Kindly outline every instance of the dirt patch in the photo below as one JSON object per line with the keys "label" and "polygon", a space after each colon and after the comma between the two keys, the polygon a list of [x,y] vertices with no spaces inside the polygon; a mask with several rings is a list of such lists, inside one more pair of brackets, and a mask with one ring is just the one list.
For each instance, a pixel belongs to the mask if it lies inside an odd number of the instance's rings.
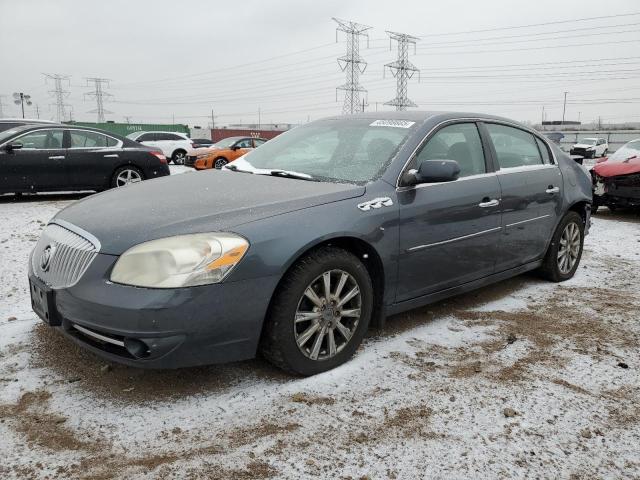
{"label": "dirt patch", "polygon": [[297,403],[302,403],[308,405],[331,405],[335,404],[336,400],[330,397],[310,395],[305,393],[294,393],[290,398],[292,402]]}
{"label": "dirt patch", "polygon": [[43,390],[38,390],[34,392],[27,392],[22,395],[16,404],[8,404],[0,405],[0,419],[9,421],[13,429],[25,437],[29,445],[56,451],[63,450],[81,450],[94,453],[105,446],[94,442],[81,439],[70,429],[64,425],[67,419],[65,417],[48,412],[48,407],[51,394]]}
{"label": "dirt patch", "polygon": [[297,423],[288,422],[280,424],[271,422],[263,419],[258,424],[243,428],[234,430],[228,433],[227,436],[232,446],[236,447],[253,443],[263,438],[291,433],[301,427],[301,425]]}

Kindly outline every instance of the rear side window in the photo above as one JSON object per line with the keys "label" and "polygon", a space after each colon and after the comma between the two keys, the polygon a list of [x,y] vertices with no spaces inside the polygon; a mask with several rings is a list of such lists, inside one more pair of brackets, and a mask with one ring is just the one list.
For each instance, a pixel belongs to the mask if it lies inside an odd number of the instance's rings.
{"label": "rear side window", "polygon": [[447,126],[439,130],[423,147],[412,164],[411,168],[418,168],[424,160],[454,160],[458,162],[461,170],[460,177],[486,173],[485,157],[479,133],[475,123],[460,123]]}
{"label": "rear side window", "polygon": [[547,164],[552,164],[551,157],[549,150],[547,146],[543,141],[536,137],[535,139],[539,148],[544,163]]}
{"label": "rear side window", "polygon": [[82,131],[70,131],[71,148],[90,148],[111,147],[117,145],[117,140],[102,134],[96,132]]}
{"label": "rear side window", "polygon": [[170,134],[165,134],[167,140],[171,140],[173,141],[178,140],[176,141],[185,140],[182,136],[176,134],[172,134],[168,133]]}
{"label": "rear side window", "polygon": [[141,135],[135,140],[139,142],[148,141],[154,141],[156,138],[156,134],[154,133],[146,133]]}
{"label": "rear side window", "polygon": [[543,160],[534,135],[514,127],[488,123],[486,126],[495,149],[500,168],[511,168],[525,166],[534,166],[543,164]]}

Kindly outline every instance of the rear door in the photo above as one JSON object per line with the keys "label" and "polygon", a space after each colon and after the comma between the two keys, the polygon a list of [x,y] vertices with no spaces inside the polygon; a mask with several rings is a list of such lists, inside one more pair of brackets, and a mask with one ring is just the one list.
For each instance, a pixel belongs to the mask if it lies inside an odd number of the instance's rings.
{"label": "rear door", "polygon": [[65,150],[63,142],[63,129],[41,129],[29,132],[13,139],[11,143],[23,145],[21,149],[17,149],[10,152],[3,151],[1,158],[4,181],[3,190],[29,192],[60,190],[65,188],[66,182]]}
{"label": "rear door", "polygon": [[452,182],[422,184],[398,188],[398,199],[400,214],[400,242],[397,301],[407,300],[469,282],[493,274],[501,229],[500,200],[500,186],[491,163],[487,161],[477,125],[473,122],[461,122],[445,126],[436,132],[408,163],[404,170],[418,168],[422,161],[443,159],[456,160],[461,168],[460,178]]}
{"label": "rear door", "polygon": [[71,186],[75,189],[100,189],[107,188],[117,165],[121,163],[121,157],[123,153],[121,141],[108,135],[92,131],[69,129],[68,133],[69,139],[69,147],[67,151],[67,164]]}
{"label": "rear door", "polygon": [[544,255],[562,208],[562,176],[558,167],[555,163],[546,142],[529,132],[514,126],[486,122],[483,126],[483,133],[488,137],[502,192],[501,212],[504,232],[500,240],[500,252],[496,266],[496,271],[502,271],[540,259]]}

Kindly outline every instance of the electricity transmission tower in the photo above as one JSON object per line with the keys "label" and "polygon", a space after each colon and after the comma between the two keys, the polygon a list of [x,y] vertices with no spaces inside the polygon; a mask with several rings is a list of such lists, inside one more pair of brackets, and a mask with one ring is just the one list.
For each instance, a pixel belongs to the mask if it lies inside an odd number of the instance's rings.
{"label": "electricity transmission tower", "polygon": [[95,98],[97,108],[88,112],[89,113],[97,113],[97,123],[105,123],[105,113],[114,113],[104,109],[104,102],[106,98],[112,97],[112,95],[104,91],[104,86],[109,87],[109,80],[105,78],[90,77],[92,78],[86,78],[88,87],[90,83],[94,83],[94,91],[85,93],[85,96],[89,96]]}
{"label": "electricity transmission tower", "polygon": [[407,97],[407,87],[408,81],[417,71],[419,75],[419,69],[412,64],[408,59],[409,51],[409,45],[413,44],[415,54],[415,45],[419,38],[405,34],[395,32],[387,31],[391,41],[396,39],[398,51],[398,57],[396,61],[385,64],[385,72],[387,67],[391,70],[392,75],[396,78],[397,86],[396,98],[384,103],[387,105],[395,106],[397,111],[404,111],[408,107],[417,107],[417,105]]}
{"label": "electricity transmission tower", "polygon": [[56,120],[59,122],[65,121],[66,117],[65,108],[70,106],[63,101],[69,96],[69,91],[63,90],[63,82],[69,83],[70,76],[55,74],[43,74],[45,77],[45,81],[53,80],[54,84],[54,90],[50,90],[49,93],[56,99]]}
{"label": "electricity transmission tower", "polygon": [[366,93],[366,90],[359,83],[359,77],[366,70],[367,64],[359,54],[360,36],[367,37],[368,43],[368,34],[364,32],[372,27],[349,21],[341,20],[334,17],[333,20],[339,25],[336,29],[336,42],[338,37],[338,32],[341,31],[346,34],[347,44],[347,50],[345,55],[338,58],[338,63],[342,71],[346,72],[346,83],[336,88],[339,90],[344,90],[345,93],[342,114],[352,114],[364,109],[364,101],[361,105],[360,98],[360,93]]}

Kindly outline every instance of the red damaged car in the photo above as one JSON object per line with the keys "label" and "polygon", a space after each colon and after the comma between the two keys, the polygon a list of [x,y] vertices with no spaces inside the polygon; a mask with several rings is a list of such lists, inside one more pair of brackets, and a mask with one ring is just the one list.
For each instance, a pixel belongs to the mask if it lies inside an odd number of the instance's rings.
{"label": "red damaged car", "polygon": [[626,144],[605,160],[598,163],[592,168],[593,188],[593,200],[592,211],[595,213],[599,206],[605,206],[612,210],[625,207],[640,208],[640,138]]}

